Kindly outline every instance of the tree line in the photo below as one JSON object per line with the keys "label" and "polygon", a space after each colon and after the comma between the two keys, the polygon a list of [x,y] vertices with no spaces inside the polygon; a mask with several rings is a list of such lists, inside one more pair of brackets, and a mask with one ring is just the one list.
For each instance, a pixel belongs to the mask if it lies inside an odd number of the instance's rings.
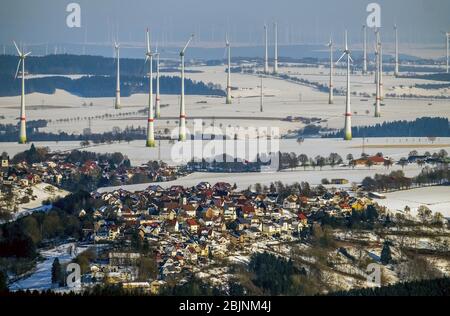
{"label": "tree line", "polygon": [[[387,137],[450,137],[450,131],[449,122],[448,118],[439,118],[424,117],[411,121],[401,121],[385,122],[371,126],[360,126],[352,127],[352,133],[354,138]],[[342,138],[345,132],[341,129],[340,131],[323,135],[324,138]]]}
{"label": "tree line", "polygon": [[387,175],[383,174],[377,174],[373,177],[367,177],[362,180],[362,187],[367,191],[379,191],[383,192],[388,191],[409,189],[414,186],[433,185],[438,185],[447,183],[450,178],[450,172],[447,165],[444,164],[443,167],[438,167],[434,168],[426,167],[422,170],[420,174],[412,178],[405,177],[403,170],[394,171]]}
{"label": "tree line", "polygon": [[[49,77],[26,79],[26,93],[35,93],[53,94],[58,89],[64,90],[72,94],[82,97],[98,98],[101,97],[115,97],[116,80],[115,76],[86,76],[76,79],[58,76],[51,76]],[[125,97],[135,94],[148,92],[149,80],[147,77],[129,76],[122,75],[121,78],[121,95]],[[211,83],[197,82],[190,79],[185,79],[185,93],[191,95],[208,95],[225,96],[225,92],[217,85]],[[0,97],[7,96],[18,96],[21,92],[21,81],[15,79],[12,74],[0,74]],[[160,76],[160,92],[163,94],[180,94],[181,84],[181,78],[172,76]],[[156,93],[156,78],[154,78],[153,88]]]}

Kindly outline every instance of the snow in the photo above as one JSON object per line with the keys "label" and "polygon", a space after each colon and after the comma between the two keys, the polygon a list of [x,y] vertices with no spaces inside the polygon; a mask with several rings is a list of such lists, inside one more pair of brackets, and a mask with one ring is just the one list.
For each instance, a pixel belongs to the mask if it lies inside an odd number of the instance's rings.
{"label": "snow", "polygon": [[[194,186],[203,181],[209,182],[212,184],[219,182],[226,182],[232,184],[236,183],[238,189],[246,189],[251,185],[258,183],[269,186],[271,182],[280,181],[286,184],[292,184],[296,182],[308,182],[312,185],[320,185],[323,178],[333,179],[334,178],[344,178],[351,182],[346,186],[349,187],[352,182],[359,183],[367,176],[373,176],[377,173],[388,173],[397,170],[402,170],[400,167],[394,167],[388,170],[382,167],[364,168],[357,168],[353,169],[336,167],[335,169],[326,166],[321,172],[319,168],[315,170],[311,169],[294,171],[288,171],[268,173],[215,173],[197,172],[173,181],[156,183],[165,189],[173,185],[181,185],[187,187]],[[100,192],[109,192],[121,188],[130,191],[141,191],[148,187],[150,183],[145,184],[126,185],[115,187],[106,187],[97,189]],[[412,165],[403,169],[407,177],[416,175],[420,172],[420,168],[414,165]]]}
{"label": "snow", "polygon": [[[285,132],[303,127],[303,123],[285,122],[280,120],[288,116],[319,117],[328,121],[321,126],[333,128],[342,128],[344,121],[345,96],[335,96],[335,104],[329,106],[327,93],[319,92],[311,88],[276,78],[266,78],[264,82],[266,98],[263,114],[259,110],[259,78],[249,74],[232,73],[232,86],[239,88],[233,91],[233,105],[226,105],[223,97],[186,95],[187,121],[188,127],[193,118],[203,117],[208,125],[212,122],[214,116],[216,124],[248,126],[276,126]],[[70,133],[79,133],[90,125],[87,120],[57,123],[54,120],[64,118],[89,117],[98,115],[134,112],[145,108],[148,101],[147,94],[136,94],[129,97],[122,97],[123,109],[114,110],[113,98],[84,98],[73,95],[58,89],[53,95],[37,93],[26,94],[28,120],[47,119],[53,120],[43,131],[52,132],[64,131]],[[373,125],[384,121],[403,120],[413,120],[421,116],[442,117],[450,117],[448,109],[449,100],[434,100],[430,106],[429,101],[420,99],[405,100],[385,98],[382,110],[382,118],[375,118],[373,114],[373,99],[364,102],[364,98],[352,96],[353,125]],[[385,94],[394,91],[415,93],[428,96],[431,92],[439,95],[448,95],[448,91],[440,90],[432,92],[409,87],[415,84],[427,83],[431,84],[436,82],[427,80],[395,78],[387,73],[384,77]],[[114,126],[122,128],[130,125],[146,127],[146,115],[131,115],[92,120],[92,132],[110,131]],[[161,103],[169,105],[161,109],[162,118],[154,123],[157,131],[166,128],[174,129],[179,112],[179,95],[161,95]],[[226,86],[226,77],[225,66],[199,66],[189,68],[202,71],[199,73],[186,73],[186,78]],[[326,83],[328,70],[324,68],[292,68],[280,67],[280,72],[303,78],[315,82]],[[1,123],[16,123],[19,112],[20,97],[0,97],[0,109],[5,118]],[[356,73],[352,78],[352,91],[358,93],[374,93],[373,75],[363,76]],[[336,69],[335,84],[338,89],[346,83],[343,69]],[[166,75],[180,75],[177,73],[167,73]],[[89,106],[83,106],[84,102]]]}
{"label": "snow", "polygon": [[[275,139],[268,141],[268,146],[263,148],[263,142],[259,146],[259,152],[263,153],[280,151],[288,153],[305,154],[312,158],[318,155],[327,156],[333,152],[338,153],[345,161],[347,154],[352,154],[355,158],[360,157],[364,147],[364,152],[370,155],[374,155],[381,151],[387,157],[397,160],[403,157],[407,157],[410,152],[415,149],[420,153],[428,152],[433,153],[438,152],[443,149],[450,153],[450,138],[439,137],[432,143],[426,138],[410,138],[370,138],[366,139],[356,138],[351,141],[344,141],[340,139],[320,139],[314,138],[306,139],[301,143],[291,139]],[[168,141],[157,142],[157,148],[146,148],[144,139],[137,141],[98,145],[94,145],[84,148],[80,148],[80,142],[75,141],[69,142],[33,142],[35,146],[48,147],[53,151],[66,151],[76,149],[102,153],[120,152],[128,157],[133,165],[140,165],[151,160],[162,160],[173,165],[182,163],[177,154],[180,145],[176,140],[173,144]],[[204,158],[210,158],[212,144],[216,150],[215,155],[220,155],[230,146],[237,152],[236,156],[253,160],[256,155],[256,147],[252,152],[250,148],[257,140],[247,141],[244,147],[242,141],[229,140],[221,143],[217,141],[203,140],[205,141],[188,141],[183,144],[184,152],[194,152],[195,146],[199,145]],[[5,151],[11,156],[28,149],[32,144],[24,144],[10,143],[0,143],[0,151]],[[188,155],[185,161],[189,161],[193,155]]]}
{"label": "snow", "polygon": [[21,204],[19,212],[24,211],[24,212],[29,211],[34,209],[38,209],[42,206],[42,202],[50,198],[53,199],[60,197],[64,197],[69,194],[69,192],[58,188],[52,185],[45,183],[39,183],[31,187],[33,190],[33,196],[37,196],[35,200],[30,200],[30,202],[25,204]]}
{"label": "snow", "polygon": [[440,212],[446,217],[450,217],[450,186],[438,186],[434,187],[427,187],[410,190],[394,192],[385,194],[387,199],[383,200],[377,200],[377,203],[393,211],[403,211],[406,205],[411,208],[411,215],[417,215],[417,209],[422,205],[429,207],[434,212]]}
{"label": "snow", "polygon": [[[51,280],[51,270],[54,259],[58,258],[61,264],[68,262],[75,258],[77,254],[79,254],[87,249],[86,247],[76,247],[76,244],[72,243],[68,243],[48,250],[42,250],[40,253],[45,260],[37,264],[35,271],[29,276],[10,285],[10,290],[14,291],[23,290],[37,290],[41,291],[49,289],[52,287]],[[70,251],[74,246],[76,250],[71,256]]]}

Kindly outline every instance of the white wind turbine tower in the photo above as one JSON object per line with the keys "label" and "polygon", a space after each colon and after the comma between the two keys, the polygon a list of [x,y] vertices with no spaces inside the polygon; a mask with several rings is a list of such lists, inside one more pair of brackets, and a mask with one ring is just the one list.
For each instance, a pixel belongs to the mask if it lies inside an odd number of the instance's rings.
{"label": "white wind turbine tower", "polygon": [[367,29],[366,25],[363,25],[363,74],[367,74]]}
{"label": "white wind turbine tower", "polygon": [[156,72],[157,72],[156,79],[156,92],[155,105],[156,111],[155,109],[156,114],[156,118],[160,118],[160,74],[160,52],[159,54],[157,48],[155,54],[157,59],[156,66],[157,67]]}
{"label": "white wind turbine tower", "polygon": [[331,36],[328,44],[327,45],[330,49],[330,65],[329,84],[329,104],[333,104],[334,103],[333,88],[333,74],[334,70],[333,51],[333,42]]}
{"label": "white wind turbine tower", "polygon": [[446,39],[446,72],[449,73],[449,46],[450,36],[450,32],[446,32],[448,33],[445,33]]}
{"label": "white wind turbine tower", "polygon": [[153,54],[150,47],[150,38],[149,31],[147,28],[146,37],[146,44],[147,46],[145,62],[149,61],[149,96],[148,103],[149,101],[148,110],[147,136],[146,147],[155,147],[156,145],[154,135],[154,119],[153,96]]}
{"label": "white wind turbine tower", "polygon": [[181,66],[181,88],[180,105],[180,109],[179,132],[179,141],[185,141],[186,139],[186,122],[185,99],[185,94],[184,90],[185,78],[185,51],[190,43],[194,36],[194,34],[191,35],[191,36],[184,47],[180,52]]}
{"label": "white wind turbine tower", "polygon": [[395,68],[394,75],[397,77],[399,74],[399,51],[398,34],[398,29],[397,25],[394,25],[395,37]]}
{"label": "white wind turbine tower", "polygon": [[267,74],[268,74],[269,70],[268,61],[268,34],[267,25],[265,24],[264,23],[265,41],[265,47],[264,64],[264,73]]}
{"label": "white wind turbine tower", "polygon": [[228,39],[228,34],[226,37],[227,57],[227,62],[228,66],[227,71],[227,80],[226,99],[226,104],[230,104],[232,103],[231,96],[231,50],[230,43]]}
{"label": "white wind turbine tower", "polygon": [[379,51],[379,77],[380,95],[380,99],[383,100],[384,100],[383,77],[383,49],[381,39],[380,29],[376,32],[378,33]]}
{"label": "white wind turbine tower", "polygon": [[116,42],[115,41],[114,46],[116,54],[116,61],[117,65],[116,74],[116,85],[115,104],[115,109],[120,109],[121,107],[120,88],[120,44]]}
{"label": "white wind turbine tower", "polygon": [[263,110],[264,100],[263,83],[263,76],[261,73],[260,80],[260,111],[262,114]]}
{"label": "white wind turbine tower", "polygon": [[375,109],[374,116],[377,117],[381,117],[381,102],[380,75],[381,57],[380,53],[381,49],[381,42],[379,38],[379,34],[377,31],[376,36],[375,52],[376,60],[376,92]]}
{"label": "white wind turbine tower", "polygon": [[278,24],[276,21],[274,24],[274,38],[275,42],[274,47],[274,66],[273,73],[276,75],[278,72]]}
{"label": "white wind turbine tower", "polygon": [[18,74],[20,65],[22,65],[22,73],[21,80],[22,78],[21,93],[21,106],[20,121],[20,125],[19,144],[24,144],[27,142],[26,131],[26,125],[25,102],[25,58],[31,54],[31,52],[25,53],[19,49],[16,43],[14,41],[14,45],[16,49],[20,59],[17,68],[15,76],[16,79]]}
{"label": "white wind turbine tower", "polygon": [[336,63],[338,63],[346,54],[347,58],[347,83],[346,100],[345,121],[344,136],[344,140],[348,141],[352,140],[352,136],[351,117],[352,116],[351,111],[351,107],[350,80],[350,63],[353,61],[351,57],[351,53],[348,46],[347,30],[345,33],[345,49],[342,55],[338,60]]}

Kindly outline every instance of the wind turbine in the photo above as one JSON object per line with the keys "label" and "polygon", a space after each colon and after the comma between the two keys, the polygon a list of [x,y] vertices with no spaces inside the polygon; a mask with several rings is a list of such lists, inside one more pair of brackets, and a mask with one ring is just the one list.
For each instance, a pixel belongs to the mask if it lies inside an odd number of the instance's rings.
{"label": "wind turbine", "polygon": [[263,83],[263,76],[261,73],[260,80],[260,111],[262,114],[263,110],[264,100]]}
{"label": "wind turbine", "polygon": [[186,124],[185,101],[185,94],[184,90],[185,78],[185,52],[187,48],[194,36],[194,34],[192,34],[184,47],[180,52],[181,66],[181,88],[180,105],[180,109],[179,132],[179,141],[185,141],[186,139]]}
{"label": "wind turbine", "polygon": [[157,60],[156,65],[157,69],[156,84],[156,96],[155,100],[156,114],[156,118],[160,118],[160,52],[159,54],[157,47],[156,49],[156,53],[155,53]]}
{"label": "wind turbine", "polygon": [[450,36],[450,32],[446,32],[445,34],[446,38],[446,72],[449,73],[449,46]]}
{"label": "wind turbine", "polygon": [[275,40],[274,51],[274,66],[273,73],[276,75],[278,72],[278,24],[276,21],[274,24],[274,36]]}
{"label": "wind turbine", "polygon": [[339,63],[341,59],[345,56],[347,56],[347,81],[346,102],[345,119],[344,136],[344,140],[348,141],[352,140],[351,115],[352,117],[351,111],[351,107],[350,80],[350,63],[353,61],[351,57],[351,52],[349,49],[348,44],[347,31],[345,31],[345,48],[343,53],[336,63]]}
{"label": "wind turbine", "polygon": [[376,82],[376,92],[375,109],[374,116],[377,117],[381,117],[381,90],[380,81],[381,53],[380,55],[381,49],[381,42],[379,37],[379,33],[377,31],[376,36],[375,52],[376,62],[376,76],[375,74]]}
{"label": "wind turbine", "polygon": [[333,59],[333,42],[331,36],[328,44],[327,45],[330,49],[330,66],[329,85],[329,104],[333,104],[334,103],[333,88],[333,73],[334,69],[333,64],[334,64]]}
{"label": "wind turbine", "polygon": [[395,69],[394,74],[397,78],[399,74],[399,51],[398,34],[398,28],[396,24],[394,25],[395,39]]}
{"label": "wind turbine", "polygon": [[265,24],[264,23],[265,41],[265,47],[264,64],[264,73],[267,74],[268,74],[269,70],[267,69],[269,68],[268,63],[268,34],[267,25]]}
{"label": "wind turbine", "polygon": [[145,54],[146,58],[145,57],[145,62],[149,61],[149,96],[148,103],[149,101],[148,110],[147,136],[146,147],[155,147],[156,145],[154,137],[154,120],[153,97],[153,53],[151,52],[149,31],[147,28],[146,37],[146,41],[147,49]]}
{"label": "wind turbine", "polygon": [[31,52],[25,53],[19,49],[16,43],[14,41],[14,45],[17,51],[19,58],[20,58],[18,63],[17,68],[15,75],[16,79],[19,71],[20,64],[21,66],[22,64],[22,72],[21,99],[21,106],[20,121],[20,125],[19,144],[24,144],[27,142],[26,131],[26,125],[25,102],[25,58],[31,54]]}
{"label": "wind turbine", "polygon": [[230,43],[228,39],[228,34],[226,37],[227,57],[228,68],[227,71],[227,81],[226,100],[226,104],[230,104],[232,103],[231,96],[231,50]]}
{"label": "wind turbine", "polygon": [[366,25],[363,25],[363,74],[367,74],[367,29]]}
{"label": "wind turbine", "polygon": [[383,100],[384,100],[383,83],[383,50],[382,46],[380,30],[378,28],[376,31],[378,39],[379,45],[379,73],[378,77],[380,89],[380,99]]}
{"label": "wind turbine", "polygon": [[119,109],[121,108],[120,89],[120,44],[116,42],[115,41],[114,46],[116,54],[117,64],[116,83],[116,90],[115,105],[115,109]]}

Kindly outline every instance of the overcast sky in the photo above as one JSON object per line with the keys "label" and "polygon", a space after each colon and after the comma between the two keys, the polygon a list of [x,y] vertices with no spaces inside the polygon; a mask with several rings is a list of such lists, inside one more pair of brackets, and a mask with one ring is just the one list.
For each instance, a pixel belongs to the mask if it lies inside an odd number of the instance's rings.
{"label": "overcast sky", "polygon": [[[262,25],[266,20],[269,24],[276,19],[279,23],[279,38],[281,43],[321,43],[328,38],[330,33],[334,33],[336,40],[341,40],[344,29],[348,28],[350,40],[354,42],[360,42],[362,25],[367,18],[366,8],[367,4],[374,1],[358,0],[230,0],[224,1],[208,0],[27,0],[0,0],[0,44],[10,44],[13,38],[24,43],[56,42],[72,43],[89,42],[111,42],[111,34],[117,33],[120,40],[132,42],[143,41],[145,28],[150,27],[155,40],[161,43],[184,41],[192,31],[196,34],[196,44],[222,41],[227,30],[234,42],[244,42],[254,44],[262,42]],[[397,22],[401,41],[409,43],[443,43],[443,36],[439,33],[444,30],[450,31],[450,0],[377,0],[382,8],[382,23],[385,40],[392,40],[392,25]],[[75,1],[81,5],[81,28],[67,28],[66,23],[66,5]]]}

